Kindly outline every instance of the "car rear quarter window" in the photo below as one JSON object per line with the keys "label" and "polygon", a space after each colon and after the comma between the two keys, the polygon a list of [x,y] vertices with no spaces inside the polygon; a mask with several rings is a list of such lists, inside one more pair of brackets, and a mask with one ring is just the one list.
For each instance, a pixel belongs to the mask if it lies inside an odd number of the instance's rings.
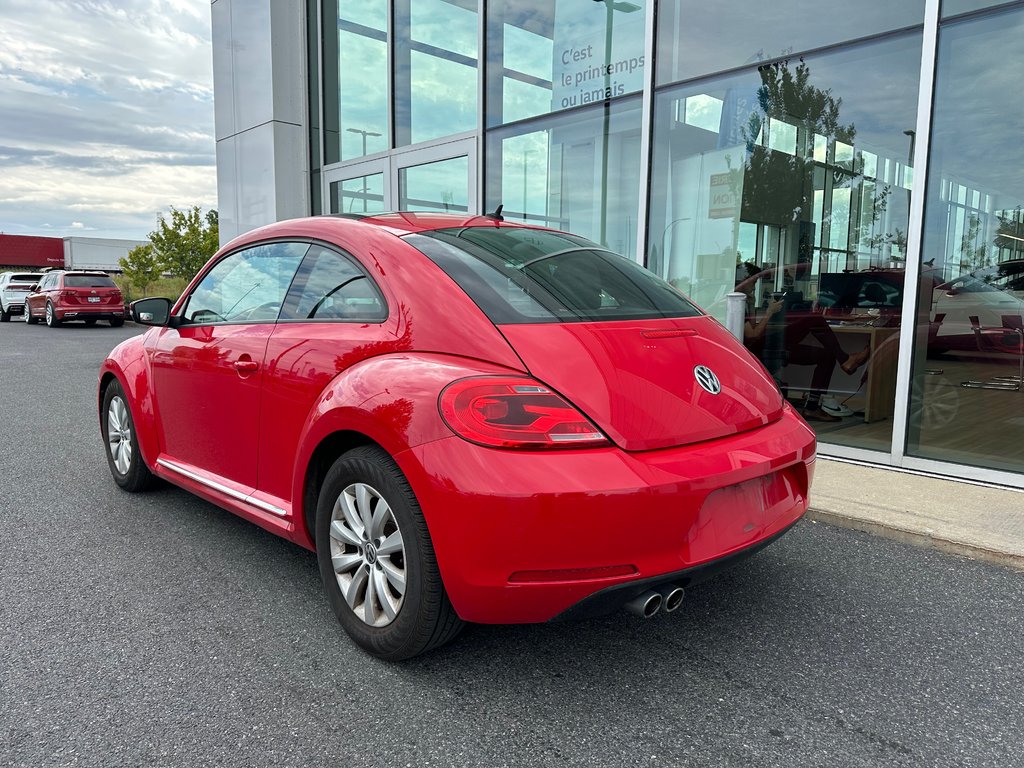
{"label": "car rear quarter window", "polygon": [[581,238],[561,233],[523,228],[472,227],[425,232],[406,236],[405,240],[422,252],[450,276],[475,302],[495,324],[659,319],[697,316],[702,313],[673,287],[636,263]]}
{"label": "car rear quarter window", "polygon": [[354,322],[382,322],[387,316],[386,304],[373,280],[349,257],[338,252],[318,245],[312,245],[295,277],[279,319],[296,321],[327,320]]}

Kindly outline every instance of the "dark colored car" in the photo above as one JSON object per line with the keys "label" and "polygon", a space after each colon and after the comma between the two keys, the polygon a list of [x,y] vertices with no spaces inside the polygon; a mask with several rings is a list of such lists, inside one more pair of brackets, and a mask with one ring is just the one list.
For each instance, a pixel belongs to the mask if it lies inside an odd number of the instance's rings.
{"label": "dark colored car", "polygon": [[135,492],[161,477],[317,553],[328,601],[347,632],[361,647],[385,659],[404,659],[450,640],[464,623],[540,622],[606,612],[624,606],[643,616],[677,609],[685,588],[750,555],[786,532],[806,511],[815,458],[814,433],[783,399],[764,369],[720,324],[641,266],[577,236],[480,217],[383,213],[373,217],[320,217],[278,223],[241,236],[217,253],[176,302],[147,298],[132,304],[133,320],[156,327],[115,347],[101,367],[97,405],[110,471],[120,487]]}
{"label": "dark colored car", "polygon": [[24,312],[25,298],[32,288],[42,277],[42,273],[4,272],[0,277],[0,322],[9,322],[12,315],[20,315]]}
{"label": "dark colored car", "polygon": [[39,283],[26,298],[24,315],[27,323],[33,324],[43,319],[49,327],[57,327],[67,321],[83,321],[88,325],[93,325],[99,320],[107,320],[113,328],[123,325],[125,318],[125,307],[121,292],[108,274],[102,272],[53,270],[45,273]]}

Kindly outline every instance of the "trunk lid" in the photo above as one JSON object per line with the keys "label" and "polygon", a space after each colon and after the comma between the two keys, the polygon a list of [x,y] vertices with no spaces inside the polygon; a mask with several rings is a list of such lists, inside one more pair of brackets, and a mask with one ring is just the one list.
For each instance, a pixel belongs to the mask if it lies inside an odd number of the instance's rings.
{"label": "trunk lid", "polygon": [[[507,324],[499,327],[534,376],[559,392],[577,406],[620,447],[628,451],[654,450],[723,437],[763,426],[781,417],[783,403],[780,393],[763,367],[723,326],[709,316],[632,321],[526,324]],[[699,365],[711,370],[721,384],[717,395],[700,386],[695,370]]]}

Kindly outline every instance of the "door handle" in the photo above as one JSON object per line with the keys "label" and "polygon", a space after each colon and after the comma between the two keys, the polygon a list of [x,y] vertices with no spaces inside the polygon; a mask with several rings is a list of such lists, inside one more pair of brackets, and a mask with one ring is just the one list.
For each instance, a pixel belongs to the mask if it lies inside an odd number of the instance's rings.
{"label": "door handle", "polygon": [[259,363],[246,357],[235,361],[233,365],[239,374],[246,374],[255,373],[259,367]]}

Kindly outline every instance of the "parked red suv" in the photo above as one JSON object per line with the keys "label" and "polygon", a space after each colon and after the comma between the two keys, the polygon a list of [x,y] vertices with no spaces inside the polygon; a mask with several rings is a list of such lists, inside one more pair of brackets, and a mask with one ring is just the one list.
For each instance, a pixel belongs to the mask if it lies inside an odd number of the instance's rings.
{"label": "parked red suv", "polygon": [[122,294],[108,274],[101,272],[73,271],[56,270],[45,273],[42,280],[26,298],[24,316],[27,323],[34,324],[43,318],[49,327],[59,327],[63,322],[81,320],[92,326],[98,320],[107,320],[113,328],[124,324],[125,308]]}

